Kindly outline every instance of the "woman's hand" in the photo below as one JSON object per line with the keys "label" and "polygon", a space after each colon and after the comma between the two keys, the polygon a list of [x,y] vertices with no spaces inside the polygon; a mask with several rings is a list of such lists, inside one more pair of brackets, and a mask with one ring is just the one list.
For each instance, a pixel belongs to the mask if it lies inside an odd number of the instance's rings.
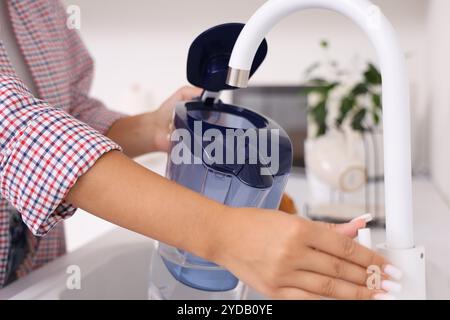
{"label": "woman's hand", "polygon": [[201,89],[187,86],[179,89],[173,94],[154,112],[150,112],[135,116],[123,118],[115,122],[106,135],[122,146],[125,154],[130,157],[135,157],[146,153],[158,151],[168,152],[170,145],[169,136],[172,130],[171,125],[175,106],[178,102],[191,100],[196,97],[201,95]]}
{"label": "woman's hand", "polygon": [[170,147],[170,141],[169,137],[173,130],[172,123],[173,119],[173,115],[174,109],[177,103],[183,101],[188,101],[200,96],[202,92],[202,90],[198,88],[187,86],[180,89],[173,94],[165,101],[163,103],[158,110],[152,113],[153,121],[155,128],[154,144],[157,151],[161,151],[168,152]]}
{"label": "woman's hand", "polygon": [[[287,299],[315,299],[321,297],[341,299],[385,299],[391,297],[382,290],[371,290],[365,285],[368,277],[367,268],[374,265],[382,270],[387,263],[381,256],[353,241],[358,229],[365,226],[365,221],[361,220],[337,226],[309,221],[275,211],[265,211],[257,209],[232,209],[220,220],[219,236],[219,246],[212,259],[227,268],[243,281],[258,291],[272,298]],[[397,284],[389,280],[383,284],[393,287]],[[386,275],[379,275],[385,279]]]}

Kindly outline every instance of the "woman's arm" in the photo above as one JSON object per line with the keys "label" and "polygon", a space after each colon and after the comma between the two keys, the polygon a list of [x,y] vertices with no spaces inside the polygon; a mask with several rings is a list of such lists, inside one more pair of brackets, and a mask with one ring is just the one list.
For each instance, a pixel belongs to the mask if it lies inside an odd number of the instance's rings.
{"label": "woman's arm", "polygon": [[98,160],[94,167],[87,174],[80,178],[67,196],[66,201],[93,214],[118,225],[177,247],[188,250],[204,257],[211,257],[213,235],[220,224],[215,222],[227,211],[225,206],[203,197],[199,194],[176,184],[150,171],[131,160],[120,152],[111,152]]}
{"label": "woman's arm", "polygon": [[104,219],[126,228],[188,251],[224,266],[252,287],[274,298],[294,299],[315,298],[323,296],[341,299],[371,299],[385,293],[381,290],[370,290],[366,287],[367,267],[373,264],[383,268],[385,261],[382,257],[354,242],[351,237],[355,235],[357,229],[365,225],[364,221],[358,220],[349,224],[338,226],[334,231],[328,227],[279,212],[257,209],[230,208],[202,196],[153,173],[137,164],[119,152],[113,151],[105,155],[76,183],[67,196],[67,201]]}

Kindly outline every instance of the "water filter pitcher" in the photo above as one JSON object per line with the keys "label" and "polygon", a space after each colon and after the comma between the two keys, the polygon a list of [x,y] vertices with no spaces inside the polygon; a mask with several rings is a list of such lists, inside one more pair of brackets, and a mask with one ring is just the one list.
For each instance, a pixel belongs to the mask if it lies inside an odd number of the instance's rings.
{"label": "water filter pitcher", "polygon": [[[234,44],[242,29],[242,24],[234,23],[217,26],[204,32],[195,40],[190,48],[187,67],[187,77],[191,84],[204,89],[203,97],[187,102],[179,103],[176,108],[174,118],[174,133],[172,137],[172,149],[169,154],[166,177],[209,198],[233,207],[254,207],[272,209],[278,208],[292,165],[292,147],[291,142],[285,131],[272,120],[249,109],[224,103],[219,98],[220,91],[236,89],[225,84],[226,80],[229,60]],[[240,287],[239,280],[227,270],[188,252],[159,243],[157,253],[152,262],[151,297],[159,299],[188,299],[198,298],[238,299],[243,297],[239,294],[226,295]],[[267,44],[264,40],[256,54],[250,76],[254,73],[262,63],[267,53]]]}

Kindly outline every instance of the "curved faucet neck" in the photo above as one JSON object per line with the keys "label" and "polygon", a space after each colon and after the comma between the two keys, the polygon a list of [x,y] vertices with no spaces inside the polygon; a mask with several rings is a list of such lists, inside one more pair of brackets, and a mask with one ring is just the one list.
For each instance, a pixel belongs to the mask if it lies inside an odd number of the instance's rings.
{"label": "curved faucet neck", "polygon": [[405,249],[414,247],[413,230],[411,160],[409,88],[404,56],[398,42],[393,28],[387,19],[376,6],[367,0],[269,0],[253,15],[244,28],[236,43],[230,60],[228,84],[239,87],[247,87],[248,75],[254,56],[259,46],[269,31],[282,19],[294,12],[311,8],[317,8],[328,9],[343,14],[355,22],[367,35],[377,51],[383,80],[382,86],[383,94],[383,107],[385,194],[386,226],[387,245],[394,249]]}

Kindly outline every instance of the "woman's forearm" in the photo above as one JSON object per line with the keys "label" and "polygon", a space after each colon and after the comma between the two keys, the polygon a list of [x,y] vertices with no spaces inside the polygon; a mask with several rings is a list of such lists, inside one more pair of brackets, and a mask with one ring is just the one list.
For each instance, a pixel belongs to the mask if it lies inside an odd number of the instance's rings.
{"label": "woman's forearm", "polygon": [[221,218],[227,209],[225,206],[178,185],[142,167],[119,152],[114,151],[105,155],[82,177],[78,181],[65,199],[70,203],[108,221],[139,233],[189,251],[206,258],[211,257],[214,253],[216,242],[214,241]]}

